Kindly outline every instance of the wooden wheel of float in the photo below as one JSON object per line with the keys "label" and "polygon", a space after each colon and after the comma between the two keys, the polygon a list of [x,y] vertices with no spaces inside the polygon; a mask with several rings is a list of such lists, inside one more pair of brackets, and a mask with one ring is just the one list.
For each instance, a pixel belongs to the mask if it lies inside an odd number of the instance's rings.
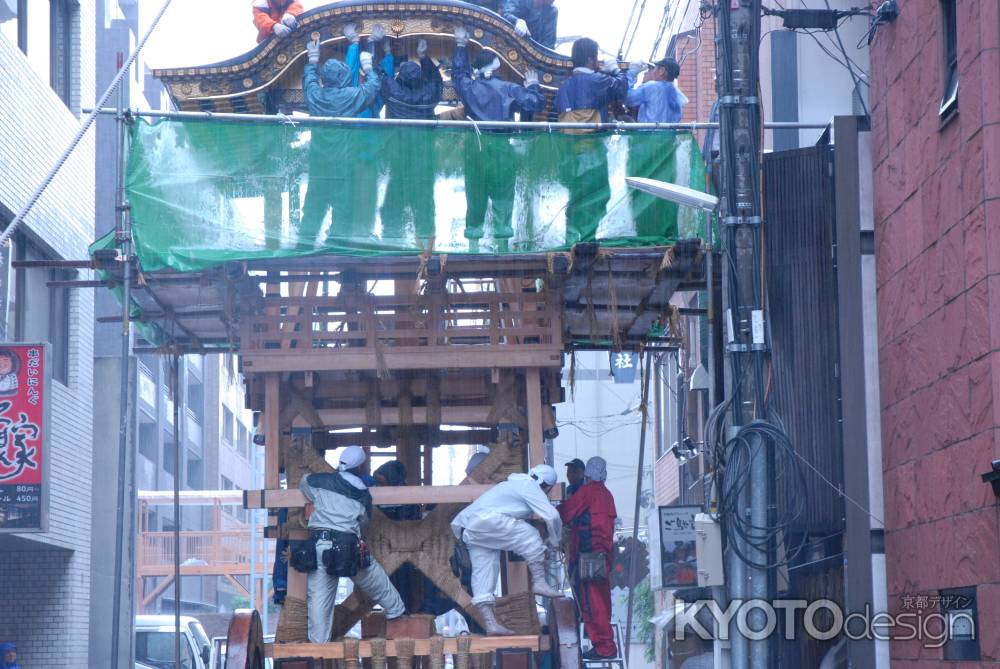
{"label": "wooden wheel of float", "polygon": [[258,612],[254,610],[240,609],[235,612],[232,619],[228,630],[226,655],[224,669],[263,669],[265,654],[262,623]]}

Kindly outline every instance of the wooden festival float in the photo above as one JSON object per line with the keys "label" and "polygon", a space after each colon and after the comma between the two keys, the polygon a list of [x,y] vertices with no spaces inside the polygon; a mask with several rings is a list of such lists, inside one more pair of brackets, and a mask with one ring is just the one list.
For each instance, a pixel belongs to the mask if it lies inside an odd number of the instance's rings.
{"label": "wooden festival float", "polygon": [[[705,289],[707,257],[699,239],[663,248],[602,248],[591,242],[568,251],[498,255],[418,254],[361,258],[333,255],[242,260],[195,271],[147,271],[133,258],[131,297],[137,322],[161,334],[155,343],[139,344],[137,350],[173,354],[239,353],[249,409],[259,413],[266,454],[265,490],[245,492],[245,507],[270,511],[267,538],[307,538],[299,481],[306,473],[332,471],[324,452],[346,445],[359,445],[373,453],[392,453],[407,466],[407,486],[372,488],[375,505],[422,505],[422,520],[393,521],[376,509],[364,539],[389,574],[408,562],[474,620],[478,614],[449,564],[455,541],[448,524],[461,509],[510,473],[545,461],[544,435],[554,405],[564,401],[563,374],[575,349],[633,351],[678,345],[678,311],[669,303],[675,292]],[[427,39],[435,60],[450,55],[456,25],[470,26],[473,49],[491,49],[501,57],[506,78],[518,81],[529,67],[536,69],[550,98],[572,67],[566,58],[514,34],[512,26],[494,13],[463,2],[341,2],[305,13],[292,37],[267,41],[240,58],[210,66],[156,71],[179,110],[259,114],[288,113],[305,110],[301,86],[306,41],[319,37],[328,56],[344,53],[343,25],[356,22],[364,35],[378,22],[401,44]],[[265,644],[257,612],[238,612],[230,627],[226,668],[262,668],[265,657],[284,668],[343,666],[443,667],[443,654],[457,655],[457,667],[486,666],[494,652],[501,667],[527,667],[531,653],[553,653],[555,666],[576,667],[580,657],[575,603],[564,598],[549,605],[547,631],[539,627],[525,563],[505,559],[497,615],[517,636],[435,638],[432,617],[412,616],[388,623],[371,612],[372,603],[357,591],[337,608],[332,633],[336,640],[361,620],[364,639],[309,644],[306,632],[306,575],[289,567],[288,588],[274,643]],[[491,454],[459,486],[432,486],[436,448],[448,444],[489,445]],[[110,250],[94,252],[93,267],[102,273],[101,285],[120,288],[127,274],[119,253]],[[288,509],[286,522],[277,522],[280,509]]]}

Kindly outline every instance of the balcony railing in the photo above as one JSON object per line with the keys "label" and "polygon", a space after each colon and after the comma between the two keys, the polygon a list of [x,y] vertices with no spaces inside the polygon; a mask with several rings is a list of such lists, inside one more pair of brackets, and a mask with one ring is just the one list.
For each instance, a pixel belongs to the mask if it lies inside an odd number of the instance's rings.
{"label": "balcony railing", "polygon": [[[250,529],[237,531],[186,531],[180,533],[180,557],[182,565],[181,572],[186,575],[231,575],[249,574],[251,559]],[[170,575],[174,570],[175,537],[173,532],[145,532],[140,535],[137,570],[140,576]],[[258,538],[256,545],[258,571],[266,571],[272,559],[273,551],[268,541]]]}

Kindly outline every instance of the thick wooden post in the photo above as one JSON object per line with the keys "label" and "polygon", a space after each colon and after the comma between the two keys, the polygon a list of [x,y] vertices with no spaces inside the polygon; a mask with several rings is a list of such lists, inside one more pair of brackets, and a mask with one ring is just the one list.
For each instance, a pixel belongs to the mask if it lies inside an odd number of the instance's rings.
{"label": "thick wooden post", "polygon": [[543,434],[542,402],[540,372],[539,368],[527,368],[526,373],[526,397],[528,420],[529,448],[529,467],[545,463],[544,439]]}
{"label": "thick wooden post", "polygon": [[280,451],[279,447],[280,437],[280,375],[276,373],[269,373],[266,378],[265,385],[265,404],[264,408],[265,434],[265,487],[270,490],[279,488],[280,468]]}

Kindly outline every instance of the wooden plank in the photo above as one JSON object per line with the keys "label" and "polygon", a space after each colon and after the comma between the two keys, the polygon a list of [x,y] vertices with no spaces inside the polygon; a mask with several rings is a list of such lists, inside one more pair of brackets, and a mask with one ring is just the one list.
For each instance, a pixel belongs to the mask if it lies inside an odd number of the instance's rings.
{"label": "wooden plank", "polygon": [[540,375],[539,369],[535,368],[526,370],[526,397],[528,416],[529,448],[529,466],[544,464],[545,460],[544,438],[543,434],[542,401]]}
{"label": "wooden plank", "polygon": [[[397,347],[384,350],[383,356],[386,368],[392,370],[470,369],[494,368],[561,367],[561,343],[558,347],[551,345],[482,347],[476,346],[454,346],[433,350],[429,347]],[[337,349],[326,351],[248,351],[243,354],[245,374],[281,372],[330,371],[370,371],[378,369],[375,352],[367,348],[356,351],[349,349]]]}
{"label": "wooden plank", "polygon": [[265,382],[265,405],[264,409],[265,433],[265,486],[270,489],[278,488],[280,476],[280,407],[280,377],[276,372],[267,376]]}
{"label": "wooden plank", "polygon": [[[397,445],[398,439],[393,430],[383,429],[375,432],[313,433],[313,446],[318,450],[330,450],[353,445],[364,446],[371,443],[383,446]],[[418,442],[425,444],[432,437],[431,432],[435,433],[433,447],[445,445],[486,445],[496,440],[496,431],[491,429],[451,430],[438,431],[422,428],[416,431]]]}
{"label": "wooden plank", "polygon": [[[470,503],[493,487],[493,484],[471,484],[450,486],[420,486],[374,487],[370,489],[374,505]],[[300,490],[270,489],[262,491],[251,491],[247,498],[247,504],[259,504],[259,506],[247,506],[248,509],[265,508],[273,509],[288,508],[299,508],[305,505],[305,499]]]}
{"label": "wooden plank", "polygon": [[[308,658],[331,660],[344,659],[344,641],[319,644],[303,643],[265,644],[265,655],[275,659]],[[474,654],[494,652],[501,649],[516,648],[537,651],[549,650],[550,642],[546,637],[527,636],[490,637],[472,636],[470,652]],[[428,656],[430,652],[430,639],[414,639],[414,656]],[[458,652],[456,638],[444,638],[443,654],[454,654]],[[359,655],[363,658],[371,658],[371,640],[361,640],[359,644]],[[386,643],[386,657],[396,657],[396,641],[389,639]]]}
{"label": "wooden plank", "polygon": [[[441,408],[440,417],[443,425],[488,425],[490,406],[447,406]],[[317,413],[324,427],[336,428],[364,426],[368,423],[367,411],[363,408],[351,409],[320,409]],[[412,414],[406,423],[405,410],[398,407],[383,407],[380,413],[380,426],[417,425],[427,425],[428,411],[427,407],[416,407],[409,410]]]}

